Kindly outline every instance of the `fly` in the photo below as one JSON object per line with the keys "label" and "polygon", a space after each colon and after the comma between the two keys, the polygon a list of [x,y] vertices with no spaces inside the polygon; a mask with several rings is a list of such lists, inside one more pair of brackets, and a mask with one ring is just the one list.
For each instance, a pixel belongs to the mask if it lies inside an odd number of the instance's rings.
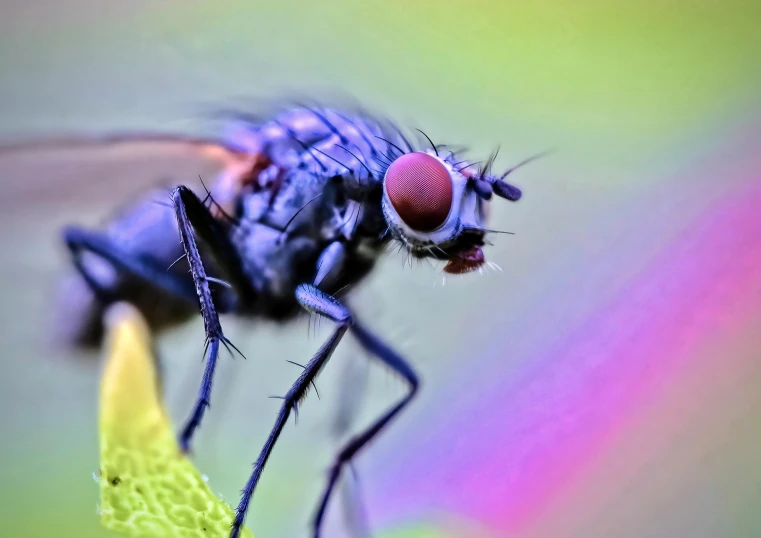
{"label": "fly", "polygon": [[409,389],[406,396],[342,448],[335,459],[313,520],[313,537],[319,538],[328,503],[340,476],[352,459],[408,405],[418,390],[420,380],[410,364],[379,337],[343,303],[347,293],[371,272],[379,258],[395,244],[411,257],[446,261],[444,272],[457,275],[477,270],[486,264],[483,249],[486,235],[494,231],[485,227],[487,206],[494,196],[516,202],[522,191],[504,180],[517,166],[499,175],[492,174],[493,157],[478,168],[445,146],[413,144],[395,124],[360,113],[297,105],[260,122],[243,114],[233,115],[229,135],[221,140],[199,141],[177,137],[178,143],[216,156],[223,164],[221,173],[209,184],[209,190],[175,186],[168,197],[160,188],[129,205],[99,229],[69,226],[62,233],[76,271],[63,285],[67,336],[77,344],[99,341],[102,314],[109,303],[126,300],[140,309],[154,331],[190,319],[200,308],[205,330],[205,367],[197,399],[179,435],[180,446],[187,451],[209,405],[216,362],[221,347],[241,353],[225,336],[218,313],[286,322],[303,311],[332,320],[335,326],[331,336],[308,362],[284,397],[270,434],[243,489],[229,536],[237,538],[264,467],[291,413],[295,413],[346,333],[351,333],[366,350],[405,379]]}

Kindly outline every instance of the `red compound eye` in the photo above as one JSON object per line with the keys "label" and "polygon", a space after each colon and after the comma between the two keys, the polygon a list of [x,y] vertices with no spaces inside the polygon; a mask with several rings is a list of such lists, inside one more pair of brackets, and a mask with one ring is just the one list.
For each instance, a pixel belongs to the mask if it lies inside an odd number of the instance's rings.
{"label": "red compound eye", "polygon": [[390,201],[397,213],[410,228],[420,231],[431,231],[443,224],[450,211],[453,198],[453,184],[449,173],[442,163],[432,156],[419,152],[413,152],[400,157],[391,164],[385,175],[385,186]]}

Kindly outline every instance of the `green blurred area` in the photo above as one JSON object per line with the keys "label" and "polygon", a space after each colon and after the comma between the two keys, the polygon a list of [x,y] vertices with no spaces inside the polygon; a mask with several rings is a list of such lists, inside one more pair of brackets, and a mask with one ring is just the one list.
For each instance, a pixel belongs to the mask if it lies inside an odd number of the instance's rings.
{"label": "green blurred area", "polygon": [[[458,133],[467,140],[494,144],[493,136],[547,140],[549,132],[560,143],[613,133],[623,142],[656,145],[706,124],[706,119],[739,110],[761,88],[761,69],[757,60],[761,39],[757,27],[761,9],[755,2],[454,2],[397,1],[343,2],[166,2],[159,6],[141,2],[130,14],[124,7],[108,18],[110,2],[95,4],[82,0],[44,7],[48,24],[37,34],[33,25],[5,24],[3,105],[13,112],[14,101],[27,103],[28,114],[11,113],[2,128],[8,134],[29,128],[112,126],[116,117],[134,123],[171,121],[172,115],[189,114],[191,105],[218,103],[219,97],[250,96],[265,98],[285,94],[340,93],[360,98],[362,102],[402,111],[432,130]],[[67,11],[66,23],[55,26],[56,11]]]}
{"label": "green blurred area", "polygon": [[[590,213],[601,191],[622,195],[635,184],[660,178],[748,117],[756,117],[761,78],[760,2],[631,2],[373,1],[359,2],[169,1],[160,3],[75,0],[52,2],[12,0],[0,6],[0,138],[9,139],[63,132],[142,128],[188,131],[208,128],[197,120],[200,111],[246,98],[260,104],[281,96],[354,98],[407,124],[422,127],[437,140],[470,146],[482,157],[500,144],[505,165],[546,148],[560,148],[563,156],[551,171],[560,177],[534,184],[551,220],[578,217],[549,194],[553,189],[589,195]],[[14,282],[6,280],[1,290],[6,298],[0,338],[13,343],[7,351],[12,370],[0,379],[0,404],[9,414],[2,418],[0,515],[3,536],[77,538],[103,536],[96,518],[97,487],[88,474],[97,470],[96,406],[97,370],[86,364],[43,361],[16,337],[38,320],[17,313]],[[222,436],[213,451],[209,440],[200,445],[200,465],[233,503],[275,410],[260,401],[292,380],[293,370],[273,358],[306,356],[316,342],[284,343],[283,334],[299,339],[306,333],[298,328],[282,333],[267,329],[252,340],[260,358],[245,365],[247,386],[236,385],[234,402],[224,407],[231,417],[205,433]],[[251,527],[260,538],[302,536],[332,447],[322,429],[332,408],[325,402],[311,416],[312,424],[284,435],[282,455],[274,458],[250,517]],[[437,308],[423,305],[431,324],[416,331],[418,339],[432,342],[452,310],[442,307],[455,298],[462,319],[480,312],[472,299],[489,297],[484,286],[457,290]],[[197,356],[198,324],[162,342],[172,367],[181,369]],[[376,290],[392,285],[399,294],[416,293],[430,277],[390,275],[372,283]],[[440,373],[432,361],[420,365],[434,392],[437,380],[457,369],[456,362],[444,356]],[[515,264],[517,276],[531,274],[545,258],[528,256]],[[195,371],[173,374],[173,388],[191,386]],[[387,403],[397,392],[382,384],[372,394]],[[339,373],[326,372],[323,383],[333,387]],[[420,312],[412,308],[400,322],[414,322]],[[313,451],[321,460],[303,462],[304,451]],[[516,290],[516,304],[530,299],[529,287],[523,296]],[[449,352],[444,344],[429,351],[433,356]],[[23,245],[44,252],[50,245]],[[548,219],[545,238],[554,234]],[[380,325],[399,328],[386,318]]]}

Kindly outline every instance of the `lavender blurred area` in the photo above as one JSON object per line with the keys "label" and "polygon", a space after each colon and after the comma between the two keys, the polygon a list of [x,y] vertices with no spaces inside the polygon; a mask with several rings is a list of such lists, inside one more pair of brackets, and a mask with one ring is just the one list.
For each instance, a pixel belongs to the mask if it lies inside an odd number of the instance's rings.
{"label": "lavender blurred area", "polygon": [[[248,107],[253,113],[286,99],[316,99],[334,103],[360,103],[440,142],[467,146],[476,160],[501,147],[497,166],[506,168],[539,150],[556,150],[513,176],[526,195],[519,204],[492,203],[493,227],[517,234],[497,237],[485,254],[504,271],[442,281],[441,267],[402,268],[402,258],[390,255],[354,299],[365,319],[409,357],[424,379],[422,395],[357,463],[370,522],[380,537],[748,537],[761,535],[761,423],[761,210],[761,63],[761,7],[738,0],[679,2],[424,1],[418,0],[294,2],[218,1],[6,0],[0,5],[0,144],[68,134],[139,130],[214,134],[208,113],[215,108]],[[111,173],[95,162],[59,157],[55,162],[0,156],[0,339],[4,347],[0,394],[0,519],[3,537],[101,537],[96,505],[98,356],[69,356],[45,344],[52,283],[66,261],[56,230],[68,223],[94,224],[153,179],[149,167]],[[283,393],[299,372],[285,360],[305,361],[328,335],[327,324],[310,337],[305,320],[287,327],[251,326],[224,318],[227,334],[250,360],[223,360],[209,417],[199,435],[196,457],[212,488],[234,504],[278,408],[269,395]],[[366,424],[404,392],[402,382],[366,361],[356,344],[348,340],[319,379],[320,396],[304,402],[298,426],[289,424],[264,475],[247,521],[258,537],[307,537],[309,520],[337,443],[329,433],[346,382],[366,392],[356,427]],[[203,330],[199,320],[159,340],[169,406],[176,421],[184,419],[200,379]],[[198,181],[190,165],[160,171],[176,183]],[[331,512],[329,537],[347,537],[338,503]]]}

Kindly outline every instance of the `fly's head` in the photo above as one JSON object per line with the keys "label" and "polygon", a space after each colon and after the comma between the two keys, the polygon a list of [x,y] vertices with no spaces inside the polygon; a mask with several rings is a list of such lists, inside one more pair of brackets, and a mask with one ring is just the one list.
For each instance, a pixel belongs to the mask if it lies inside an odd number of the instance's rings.
{"label": "fly's head", "polygon": [[419,151],[407,153],[395,159],[384,173],[382,206],[391,236],[403,243],[413,257],[425,257],[448,261],[443,271],[452,274],[461,274],[477,270],[485,263],[483,249],[485,235],[491,231],[485,228],[488,204],[494,195],[514,202],[522,198],[520,189],[504,181],[506,176],[527,160],[499,176],[491,175],[491,167],[496,154],[489,159],[486,164],[476,171],[455,158],[454,153],[442,154],[435,148],[429,151]]}

